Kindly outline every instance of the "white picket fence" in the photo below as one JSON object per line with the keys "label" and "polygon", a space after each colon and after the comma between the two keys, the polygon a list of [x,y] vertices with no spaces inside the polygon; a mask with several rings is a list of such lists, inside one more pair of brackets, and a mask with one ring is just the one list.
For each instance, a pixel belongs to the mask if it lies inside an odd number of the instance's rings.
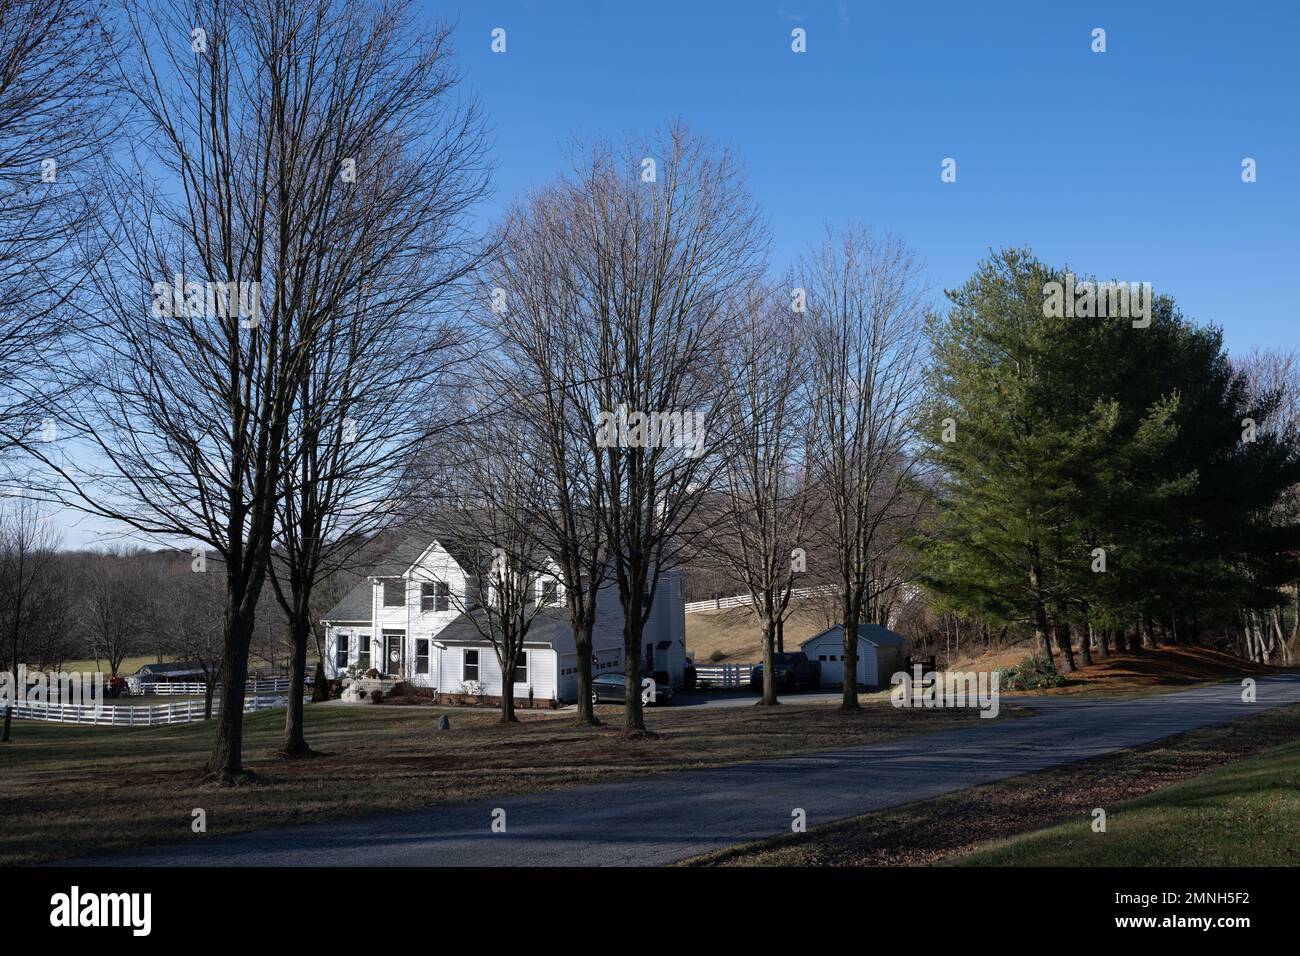
{"label": "white picket fence", "polygon": [[[749,606],[752,602],[750,595],[744,594],[686,603],[683,608],[687,614],[702,611],[725,609],[740,606]],[[821,594],[834,592],[836,588],[832,585],[794,589],[791,593],[791,599],[803,599]]]}
{"label": "white picket fence", "polygon": [[[203,695],[207,690],[204,682],[163,682],[145,683],[141,682],[138,691],[141,695],[155,694],[161,696]],[[247,682],[245,686],[246,694],[284,693],[290,689],[290,678],[285,677],[277,678],[258,678]]]}
{"label": "white picket fence", "polygon": [[696,682],[697,687],[739,687],[748,686],[752,664],[706,664],[695,666]]}
{"label": "white picket fence", "polygon": [[[204,719],[204,701],[190,701],[146,706],[104,705],[98,709],[90,705],[67,705],[25,701],[14,705],[15,718],[74,724],[105,726],[142,727],[171,724],[182,724]],[[259,697],[247,697],[244,706],[245,713],[273,709],[287,706],[287,698]],[[213,716],[219,711],[219,701],[213,700]],[[304,696],[304,703],[311,699]]]}

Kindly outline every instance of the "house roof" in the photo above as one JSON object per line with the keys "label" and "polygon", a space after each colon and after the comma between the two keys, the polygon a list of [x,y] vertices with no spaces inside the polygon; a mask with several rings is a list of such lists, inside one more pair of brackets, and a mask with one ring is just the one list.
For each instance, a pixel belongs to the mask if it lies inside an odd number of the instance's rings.
{"label": "house roof", "polygon": [[[880,625],[874,624],[859,624],[858,629],[858,638],[876,647],[884,646],[907,647],[909,643],[904,636]],[[803,647],[827,636],[834,635],[839,639],[842,633],[842,625],[837,625],[815,635],[802,643],[799,647]]]}
{"label": "house roof", "polygon": [[[569,640],[571,632],[568,614],[563,608],[552,607],[541,610],[533,617],[524,640],[524,644],[545,644],[552,645]],[[487,640],[484,635],[488,631],[484,616],[485,612],[479,607],[469,612],[460,614],[432,638],[439,643],[483,643]]]}
{"label": "house roof", "polygon": [[369,573],[371,577],[399,577],[405,575],[436,541],[465,571],[472,568],[476,549],[469,543],[453,534],[441,533],[426,529],[411,532],[391,551],[375,565]]}
{"label": "house roof", "polygon": [[344,596],[321,620],[331,622],[369,622],[372,614],[372,586],[369,579],[364,579],[353,586]]}

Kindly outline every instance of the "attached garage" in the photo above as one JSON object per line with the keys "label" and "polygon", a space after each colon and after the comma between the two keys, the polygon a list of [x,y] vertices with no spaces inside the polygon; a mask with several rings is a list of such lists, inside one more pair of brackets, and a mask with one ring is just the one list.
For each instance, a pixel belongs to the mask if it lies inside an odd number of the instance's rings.
{"label": "attached garage", "polygon": [[[887,686],[893,673],[904,669],[910,654],[908,642],[903,636],[880,625],[864,624],[858,627],[856,684],[870,687]],[[811,659],[821,664],[821,681],[823,685],[841,685],[844,680],[844,652],[841,627],[837,625],[812,637],[800,645],[801,650]]]}

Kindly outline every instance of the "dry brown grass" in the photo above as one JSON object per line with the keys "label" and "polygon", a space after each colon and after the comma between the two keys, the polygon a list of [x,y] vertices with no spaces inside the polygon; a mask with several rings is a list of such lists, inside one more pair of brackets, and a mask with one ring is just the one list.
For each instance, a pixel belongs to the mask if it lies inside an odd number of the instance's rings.
{"label": "dry brown grass", "polygon": [[[1289,672],[1296,668],[1281,668],[1255,664],[1224,652],[1204,647],[1184,645],[1164,645],[1155,649],[1116,655],[1070,674],[1062,687],[1028,692],[1032,694],[1073,695],[1129,695],[1180,690],[1199,683]],[[950,669],[984,671],[1013,666],[1037,650],[1028,643],[962,659],[952,665]],[[1013,695],[1017,693],[1003,690],[1002,694]]]}
{"label": "dry brown grass", "polygon": [[[312,706],[307,709],[307,740],[325,755],[311,760],[286,761],[275,758],[284,712],[252,714],[245,720],[245,765],[257,775],[256,784],[224,789],[200,782],[198,769],[208,755],[214,728],[200,724],[142,729],[73,727],[16,721],[13,742],[0,748],[0,864],[29,863],[189,838],[193,808],[205,808],[209,835],[227,834],[277,825],[578,785],[640,774],[726,764],[883,740],[979,720],[976,710],[897,710],[880,701],[868,701],[860,714],[842,714],[830,703],[762,707],[650,709],[646,722],[658,739],[626,741],[617,730],[622,708],[598,707],[606,727],[578,727],[566,713],[522,712],[518,725],[500,725],[494,711],[427,707]],[[450,715],[451,732],[439,733],[435,725],[442,714]]]}
{"label": "dry brown grass", "polygon": [[[722,653],[718,661],[732,663],[754,663],[761,659],[761,627],[752,611],[744,606],[717,611],[696,612],[685,615],[686,627],[686,648],[697,664],[708,664],[715,650]],[[791,615],[783,628],[786,651],[797,651],[800,643],[826,629],[827,625],[822,612],[807,602],[793,603]]]}

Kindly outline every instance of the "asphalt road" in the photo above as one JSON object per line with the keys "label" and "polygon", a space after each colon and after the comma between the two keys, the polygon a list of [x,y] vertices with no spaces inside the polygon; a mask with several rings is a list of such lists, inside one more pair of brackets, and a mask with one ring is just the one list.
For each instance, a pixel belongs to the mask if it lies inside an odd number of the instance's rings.
{"label": "asphalt road", "polygon": [[[1133,699],[1019,698],[1014,702],[1031,706],[1036,716],[1002,721],[980,720],[970,727],[883,743],[714,769],[684,771],[556,791],[268,830],[222,838],[196,837],[190,842],[74,862],[84,865],[357,866],[379,865],[526,866],[567,865],[660,865],[733,844],[789,833],[793,810],[802,809],[811,826],[1101,754],[1300,701],[1300,674],[1259,680],[1257,702],[1242,703],[1240,685],[1231,683]],[[504,810],[505,832],[493,832],[494,810]]]}

